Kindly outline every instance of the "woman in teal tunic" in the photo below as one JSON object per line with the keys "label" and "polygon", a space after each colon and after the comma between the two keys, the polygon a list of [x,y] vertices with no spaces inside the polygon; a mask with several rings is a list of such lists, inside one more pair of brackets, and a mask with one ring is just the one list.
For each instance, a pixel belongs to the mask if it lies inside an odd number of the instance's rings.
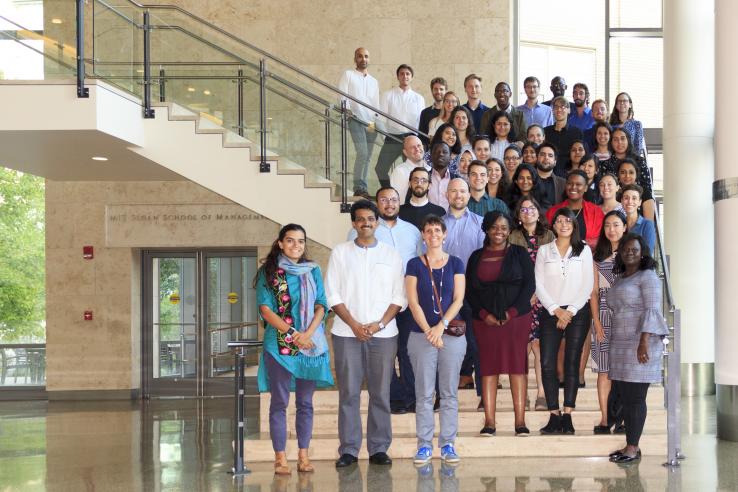
{"label": "woman in teal tunic", "polygon": [[290,391],[296,391],[296,429],[299,447],[297,469],[301,472],[313,472],[308,456],[309,445],[312,434],[313,418],[312,396],[315,389],[333,386],[328,347],[324,329],[324,319],[328,310],[320,268],[306,257],[306,235],[303,227],[296,224],[287,224],[282,228],[258,271],[255,283],[257,302],[265,327],[263,350],[260,360],[258,375],[259,392],[271,392],[271,399],[269,415],[270,433],[275,454],[275,474],[291,474],[285,452],[287,431],[286,424],[286,408],[289,402]]}

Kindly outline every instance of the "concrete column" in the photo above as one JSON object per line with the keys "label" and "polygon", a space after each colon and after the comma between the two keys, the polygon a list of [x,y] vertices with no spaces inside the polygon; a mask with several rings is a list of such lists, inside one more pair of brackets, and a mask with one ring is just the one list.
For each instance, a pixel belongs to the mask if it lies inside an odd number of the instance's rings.
{"label": "concrete column", "polygon": [[727,97],[733,91],[738,77],[738,66],[728,61],[735,55],[735,48],[738,44],[738,30],[735,25],[738,20],[738,2],[730,0],[715,0],[715,52],[717,63],[715,69],[715,81],[716,93],[722,95],[715,109],[715,179],[713,195],[716,230],[714,243],[716,272],[715,284],[716,290],[716,311],[717,322],[716,333],[715,376],[717,387],[717,433],[719,438],[738,441],[738,340],[738,326],[736,311],[738,304],[738,290],[735,285],[738,274],[738,262],[736,258],[736,247],[738,240],[738,161],[736,154],[736,115],[738,111],[738,100],[735,95]]}
{"label": "concrete column", "polygon": [[681,351],[682,369],[682,393],[686,395],[714,393],[714,275],[712,183],[714,178],[714,153],[713,149],[715,88],[714,0],[695,2],[691,0],[670,0],[664,3],[664,193],[665,249],[670,258],[671,277],[675,303],[682,313]]}

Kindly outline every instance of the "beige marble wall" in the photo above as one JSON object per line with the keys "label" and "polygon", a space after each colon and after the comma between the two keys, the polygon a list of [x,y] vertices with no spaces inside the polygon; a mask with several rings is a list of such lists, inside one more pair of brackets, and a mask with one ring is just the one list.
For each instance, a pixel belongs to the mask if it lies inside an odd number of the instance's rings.
{"label": "beige marble wall", "polygon": [[[114,236],[113,241],[106,237],[106,210],[143,210],[146,204],[156,209],[161,205],[197,210],[201,212],[230,210],[240,214],[255,216],[253,212],[191,182],[61,182],[46,180],[47,360],[47,388],[48,392],[86,390],[128,390],[140,387],[140,296],[140,249],[165,246],[208,247],[256,247],[261,258],[265,255],[279,228],[278,224],[263,218],[245,221],[232,226],[240,230],[224,235],[222,223],[202,221],[198,224],[198,235],[193,237],[191,225],[154,228],[144,222],[139,231],[135,223],[126,225],[127,239]],[[311,256],[325,268],[330,250],[310,241],[308,246]],[[94,260],[82,259],[84,245],[94,246]],[[84,310],[93,310],[93,321],[83,321]]]}

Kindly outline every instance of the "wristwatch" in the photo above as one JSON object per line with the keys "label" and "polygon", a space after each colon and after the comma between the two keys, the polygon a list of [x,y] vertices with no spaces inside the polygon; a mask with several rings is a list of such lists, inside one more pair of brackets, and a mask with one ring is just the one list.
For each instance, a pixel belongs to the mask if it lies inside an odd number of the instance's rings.
{"label": "wristwatch", "polygon": [[448,328],[450,322],[447,320],[442,318],[442,322],[445,328]]}
{"label": "wristwatch", "polygon": [[381,331],[385,328],[385,324],[381,321],[379,321],[378,324],[379,331]]}

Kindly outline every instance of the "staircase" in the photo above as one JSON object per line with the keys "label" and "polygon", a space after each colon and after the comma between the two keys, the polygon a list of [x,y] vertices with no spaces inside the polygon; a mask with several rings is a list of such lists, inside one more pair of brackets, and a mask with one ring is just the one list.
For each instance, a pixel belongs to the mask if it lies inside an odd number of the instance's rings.
{"label": "staircase", "polygon": [[[483,457],[602,457],[624,445],[625,435],[593,435],[592,428],[599,423],[600,415],[597,397],[596,376],[588,367],[585,376],[586,387],[579,390],[573,418],[576,434],[572,436],[541,436],[537,430],[547,424],[549,412],[545,411],[526,411],[526,423],[532,434],[527,437],[515,437],[513,429],[514,417],[508,376],[499,377],[503,388],[498,390],[496,424],[497,432],[494,437],[480,437],[479,432],[484,422],[484,414],[476,410],[479,400],[474,390],[459,390],[459,419],[456,449],[462,458]],[[311,446],[311,458],[315,460],[332,460],[337,458],[338,440],[338,390],[315,391],[313,400],[314,410],[314,425]],[[666,455],[666,411],[664,407],[664,388],[653,384],[647,396],[648,414],[641,445],[644,455]],[[388,452],[392,458],[412,458],[418,449],[415,434],[415,413],[392,415],[393,442]],[[268,422],[270,395],[264,392],[260,397],[260,434],[245,443],[246,462],[272,461],[273,455]],[[294,428],[294,400],[287,409],[288,433],[287,454],[290,459],[297,458],[297,443]],[[535,401],[536,394],[534,369],[530,367],[528,395],[532,405]],[[365,432],[368,401],[368,393],[362,390],[361,401],[363,428]],[[359,458],[368,458],[365,443]],[[439,453],[436,432],[435,456]],[[436,431],[439,427],[436,413]]]}

